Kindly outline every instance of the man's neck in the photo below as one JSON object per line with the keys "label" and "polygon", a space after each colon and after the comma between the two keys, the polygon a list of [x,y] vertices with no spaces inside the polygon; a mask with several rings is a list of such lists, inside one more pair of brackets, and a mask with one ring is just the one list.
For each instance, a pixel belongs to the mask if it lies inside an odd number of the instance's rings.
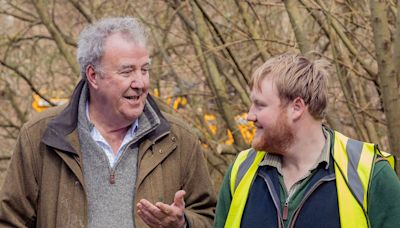
{"label": "man's neck", "polygon": [[88,112],[91,123],[93,123],[95,127],[111,147],[114,154],[116,154],[123,141],[124,138],[130,128],[132,124],[126,121],[115,122],[115,118],[110,118],[104,114],[100,111],[96,111],[96,105],[92,103],[93,104],[89,104],[89,108]]}
{"label": "man's neck", "polygon": [[299,129],[295,134],[295,138],[292,145],[288,148],[287,152],[282,157],[282,170],[286,186],[288,190],[295,182],[297,182],[301,178],[306,175],[318,159],[321,154],[325,144],[326,140],[323,131],[321,123],[315,123],[305,127],[297,128]]}

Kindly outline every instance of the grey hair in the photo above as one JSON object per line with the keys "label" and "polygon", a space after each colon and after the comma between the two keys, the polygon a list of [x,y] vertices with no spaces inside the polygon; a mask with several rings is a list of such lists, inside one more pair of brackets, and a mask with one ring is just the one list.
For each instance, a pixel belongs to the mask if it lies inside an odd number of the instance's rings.
{"label": "grey hair", "polygon": [[88,65],[93,65],[94,69],[100,71],[100,63],[101,59],[104,54],[104,48],[105,40],[111,35],[118,33],[122,33],[126,39],[131,40],[137,44],[142,46],[147,47],[147,41],[148,35],[146,29],[137,19],[129,17],[119,17],[115,18],[106,18],[98,21],[85,27],[79,36],[77,52],[77,59],[80,66],[80,71],[82,78],[86,78],[86,69]]}

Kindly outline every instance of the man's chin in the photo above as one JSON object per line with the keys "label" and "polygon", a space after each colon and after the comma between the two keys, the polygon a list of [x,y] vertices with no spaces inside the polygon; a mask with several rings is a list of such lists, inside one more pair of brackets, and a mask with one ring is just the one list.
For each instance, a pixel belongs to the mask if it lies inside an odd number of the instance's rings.
{"label": "man's chin", "polygon": [[130,111],[124,113],[124,116],[125,120],[130,121],[132,122],[137,120],[143,113],[143,111],[134,111],[130,110]]}
{"label": "man's chin", "polygon": [[264,143],[257,141],[253,140],[252,144],[252,148],[253,148],[258,151],[265,151],[266,149],[266,145]]}
{"label": "man's chin", "polygon": [[254,142],[254,140],[251,147],[257,151],[263,151],[267,152],[271,154],[278,155],[282,155],[282,150],[276,148],[273,146],[265,144],[267,143],[261,142]]}

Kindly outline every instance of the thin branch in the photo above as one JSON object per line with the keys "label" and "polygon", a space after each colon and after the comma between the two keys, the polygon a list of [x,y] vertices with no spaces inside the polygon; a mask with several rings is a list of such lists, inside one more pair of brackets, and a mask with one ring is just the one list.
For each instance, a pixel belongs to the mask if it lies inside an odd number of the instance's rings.
{"label": "thin branch", "polygon": [[[332,20],[330,20],[330,24],[334,29],[338,35],[341,39],[341,40],[352,54],[366,71],[372,78],[377,78],[377,70],[372,68],[370,63],[368,63],[360,56],[358,51],[354,46],[351,41],[346,35],[340,28],[336,21]],[[324,24],[322,19],[305,0],[300,0],[300,1],[306,8],[311,14],[316,21],[325,32],[325,33],[329,35],[330,34],[328,26],[325,22]],[[317,0],[325,15],[328,19],[331,17],[329,13],[325,10],[324,5],[320,0]]]}
{"label": "thin branch", "polygon": [[41,98],[47,102],[52,106],[53,106],[57,105],[52,102],[41,93],[36,88],[33,84],[31,80],[15,66],[13,66],[7,63],[0,59],[0,64],[12,71],[20,77],[27,83],[31,90]]}
{"label": "thin branch", "polygon": [[2,10],[1,12],[0,10],[0,14],[5,14],[3,15],[11,16],[19,20],[32,23],[37,22],[37,18],[36,20],[30,19],[26,17],[21,16],[13,13]]}
{"label": "thin branch", "polygon": [[37,19],[36,15],[33,14],[29,11],[31,10],[26,10],[22,8],[17,5],[12,3],[11,1],[7,1],[7,4],[11,5],[10,6],[18,11],[20,11],[23,15],[27,15],[31,17],[32,18],[33,18]]}
{"label": "thin branch", "polygon": [[77,64],[75,59],[68,49],[64,40],[62,36],[55,27],[48,15],[44,0],[31,0],[31,1],[35,8],[42,22],[45,26],[46,28],[53,38],[60,52],[63,56],[70,67],[72,71],[77,77],[80,75],[80,71]]}
{"label": "thin branch", "polygon": [[86,9],[80,4],[82,2],[73,0],[68,0],[78,11],[78,12],[82,14],[82,15],[86,20],[88,23],[92,23],[95,19],[92,15],[88,13]]}
{"label": "thin branch", "polygon": [[43,35],[33,35],[35,36],[23,37],[15,37],[9,38],[8,46],[9,45],[19,43],[25,41],[35,41],[44,39],[45,40],[53,40],[52,37],[47,36]]}
{"label": "thin branch", "polygon": [[[197,6],[203,15],[204,17],[211,26],[222,44],[225,44],[226,42],[222,35],[209,16],[205,11],[198,1],[199,0],[194,0],[194,2]],[[241,75],[242,77],[246,82],[247,83],[249,82],[249,78],[248,77],[243,71],[236,58],[230,48],[227,47],[226,50],[228,55],[233,62],[236,67],[235,69],[237,69]]]}

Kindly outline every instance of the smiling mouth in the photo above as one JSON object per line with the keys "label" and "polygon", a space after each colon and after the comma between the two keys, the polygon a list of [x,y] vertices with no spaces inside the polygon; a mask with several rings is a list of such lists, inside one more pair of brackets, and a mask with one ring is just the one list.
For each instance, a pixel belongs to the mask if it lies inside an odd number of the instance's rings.
{"label": "smiling mouth", "polygon": [[257,128],[255,129],[262,129],[262,126],[259,126],[255,124],[253,125]]}
{"label": "smiling mouth", "polygon": [[129,100],[136,101],[141,97],[139,96],[125,96],[123,97]]}

